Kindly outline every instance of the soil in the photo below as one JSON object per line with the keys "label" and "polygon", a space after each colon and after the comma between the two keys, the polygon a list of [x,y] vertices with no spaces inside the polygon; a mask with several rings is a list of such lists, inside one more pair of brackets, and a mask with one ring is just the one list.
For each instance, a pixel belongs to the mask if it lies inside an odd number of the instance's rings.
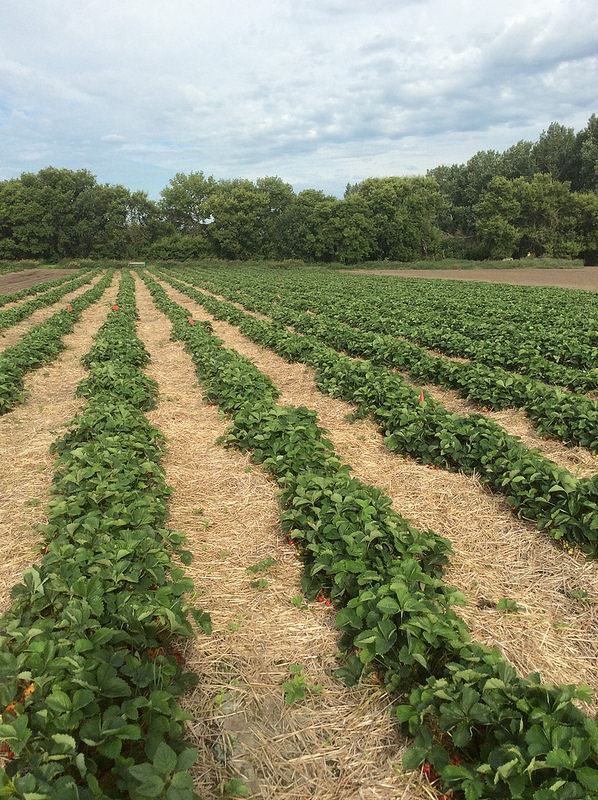
{"label": "soil", "polygon": [[399,277],[457,280],[478,282],[501,283],[530,286],[538,286],[570,288],[593,291],[598,291],[598,266],[569,269],[544,269],[518,268],[466,270],[452,269],[416,270],[362,269],[346,270],[353,274],[376,275],[388,275]]}
{"label": "soil", "polygon": [[42,282],[53,280],[68,275],[75,274],[78,270],[70,269],[31,269],[19,272],[0,275],[0,294],[7,294],[16,292]]}

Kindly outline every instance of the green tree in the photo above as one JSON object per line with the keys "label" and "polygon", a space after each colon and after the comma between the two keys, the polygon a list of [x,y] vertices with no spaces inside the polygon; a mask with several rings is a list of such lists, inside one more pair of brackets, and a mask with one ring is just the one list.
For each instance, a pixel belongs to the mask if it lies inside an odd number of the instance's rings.
{"label": "green tree", "polygon": [[490,258],[506,258],[511,257],[522,237],[521,233],[515,225],[520,213],[520,204],[515,197],[515,190],[514,181],[510,181],[503,177],[495,177],[488,186],[483,198],[474,208],[476,219],[476,231],[482,245],[484,256]]}
{"label": "green tree", "polygon": [[435,255],[440,239],[437,221],[443,209],[444,203],[437,181],[432,178],[415,177],[411,178],[389,177],[391,178],[369,178],[361,183],[357,195],[363,199],[373,225],[373,230],[376,240],[376,246],[373,256],[377,258],[406,261]]}
{"label": "green tree", "polygon": [[576,141],[576,149],[579,167],[577,175],[573,178],[572,183],[574,189],[581,191],[598,191],[598,117],[593,113],[585,128],[577,134]]}
{"label": "green tree", "polygon": [[576,143],[576,139],[573,128],[568,128],[556,122],[552,122],[546,131],[543,131],[534,147],[532,152],[535,165],[535,172],[549,173],[556,181],[570,181],[574,179],[579,170]]}
{"label": "green tree", "polygon": [[266,236],[266,223],[270,208],[269,196],[266,192],[262,192],[249,180],[236,179],[229,181],[220,181],[215,191],[211,194],[209,206],[213,221],[209,224],[208,234],[219,256],[232,259],[245,258],[262,254],[262,250],[267,243]]}
{"label": "green tree", "polygon": [[188,234],[197,235],[203,225],[208,222],[211,214],[209,201],[218,184],[212,176],[207,177],[201,172],[192,172],[188,175],[179,172],[170,181],[168,186],[163,189],[161,193],[160,208],[166,220],[170,222],[175,230]]}

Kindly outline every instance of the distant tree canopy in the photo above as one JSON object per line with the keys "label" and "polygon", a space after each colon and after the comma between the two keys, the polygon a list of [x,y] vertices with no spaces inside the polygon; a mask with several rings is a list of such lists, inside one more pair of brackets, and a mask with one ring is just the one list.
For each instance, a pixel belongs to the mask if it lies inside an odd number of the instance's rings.
{"label": "distant tree canopy", "polygon": [[493,150],[478,152],[464,164],[442,165],[428,171],[427,176],[370,178],[354,185],[348,184],[343,200],[311,188],[297,193],[280,178],[218,180],[201,172],[178,173],[162,191],[159,202],[152,202],[144,192],[132,192],[120,185],[98,184],[90,171],[50,168],[0,182],[0,259],[37,258],[52,260],[73,257],[128,257],[133,255],[180,260],[210,256],[232,259],[261,258],[351,262],[388,259],[402,261],[449,256],[476,258],[505,258],[526,255],[584,258],[595,263],[598,258],[598,118],[593,114],[584,129],[575,134],[573,130],[553,122],[536,142],[521,141],[501,153]]}

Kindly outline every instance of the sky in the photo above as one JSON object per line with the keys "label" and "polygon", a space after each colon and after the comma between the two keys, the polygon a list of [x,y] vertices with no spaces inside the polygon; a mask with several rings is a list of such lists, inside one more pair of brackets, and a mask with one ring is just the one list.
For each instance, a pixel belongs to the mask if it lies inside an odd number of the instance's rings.
{"label": "sky", "polygon": [[145,190],[154,200],[177,172],[201,171],[218,179],[279,176],[297,191],[312,187],[341,197],[347,184],[373,176],[422,174],[440,164],[463,163],[480,149],[504,150],[522,139],[535,141],[553,120],[579,131],[598,110],[598,6],[591,0],[251,0],[0,0],[0,181],[49,166],[91,170],[100,183],[121,183],[133,190]]}

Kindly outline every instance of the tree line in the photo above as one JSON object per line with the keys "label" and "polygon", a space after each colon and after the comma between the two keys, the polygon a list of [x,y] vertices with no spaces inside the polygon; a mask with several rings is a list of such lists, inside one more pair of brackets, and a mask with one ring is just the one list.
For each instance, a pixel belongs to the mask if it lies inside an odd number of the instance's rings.
{"label": "tree line", "polygon": [[347,186],[342,199],[312,188],[297,193],[280,178],[218,180],[200,171],[174,175],[155,203],[142,191],[133,192],[120,185],[99,184],[89,171],[48,168],[0,182],[0,259],[38,258],[48,260],[83,257],[116,258],[139,256],[180,260],[210,256],[228,259],[263,258],[352,263],[368,260],[404,261],[431,258],[507,258],[527,255],[580,258],[595,264],[598,257],[598,118],[594,114],[580,132],[553,122],[536,142],[521,141],[503,152],[481,150],[464,164],[435,167],[424,176],[371,178]]}

